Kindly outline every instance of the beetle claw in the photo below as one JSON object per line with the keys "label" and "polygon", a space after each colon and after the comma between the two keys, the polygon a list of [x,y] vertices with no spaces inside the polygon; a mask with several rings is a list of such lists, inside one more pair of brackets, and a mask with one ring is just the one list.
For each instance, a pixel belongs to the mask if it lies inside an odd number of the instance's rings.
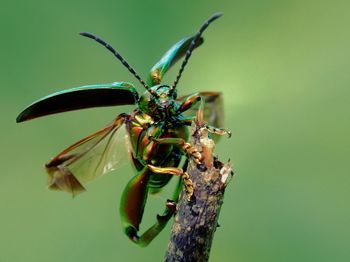
{"label": "beetle claw", "polygon": [[207,170],[207,166],[206,168],[205,164],[201,163],[202,164],[197,164],[197,168],[202,172],[205,172]]}
{"label": "beetle claw", "polygon": [[130,238],[129,239],[133,241],[133,242],[137,242],[140,238],[137,234],[137,230],[136,228],[132,226],[128,226],[125,230],[126,235]]}
{"label": "beetle claw", "polygon": [[168,199],[166,203],[166,210],[163,215],[161,215],[157,214],[157,220],[160,222],[166,222],[168,221],[170,216],[171,216],[175,213],[176,209],[176,202]]}
{"label": "beetle claw", "polygon": [[193,195],[194,191],[194,188],[193,183],[189,176],[187,172],[184,172],[182,176],[183,179],[186,192],[188,201],[191,201],[191,199]]}
{"label": "beetle claw", "polygon": [[166,207],[168,207],[170,209],[174,208],[175,206],[176,208],[176,202],[172,200],[168,199],[167,200]]}
{"label": "beetle claw", "polygon": [[191,202],[195,202],[196,200],[196,198],[194,194],[192,194],[188,201]]}
{"label": "beetle claw", "polygon": [[219,135],[221,136],[226,134],[229,137],[227,138],[231,138],[232,134],[231,131],[221,128],[217,128],[212,126],[206,125],[204,125],[204,128],[209,132],[213,134]]}

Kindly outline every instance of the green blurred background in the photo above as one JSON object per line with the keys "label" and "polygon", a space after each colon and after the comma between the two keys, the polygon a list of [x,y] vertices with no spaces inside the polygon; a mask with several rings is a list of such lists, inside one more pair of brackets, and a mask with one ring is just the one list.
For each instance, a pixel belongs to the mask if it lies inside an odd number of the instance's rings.
{"label": "green blurred background", "polygon": [[[15,124],[15,117],[26,105],[41,97],[58,90],[88,84],[122,81],[138,82],[106,50],[91,41],[77,35],[81,30],[97,33],[119,50],[144,78],[150,68],[171,45],[186,35],[196,32],[203,21],[216,11],[223,11],[224,15],[205,32],[206,44],[194,53],[178,87],[180,95],[202,90],[222,91],[225,95],[225,111],[226,127],[232,130],[232,140],[222,139],[217,151],[221,158],[233,160],[236,176],[228,188],[220,217],[221,226],[216,232],[211,254],[212,261],[350,261],[349,156],[349,119],[350,1],[184,1],[135,1],[131,0],[99,1],[19,1],[1,0],[0,18],[1,32],[1,120],[0,233],[0,261],[162,261],[169,237],[170,225],[148,248],[138,248],[122,234],[117,210],[122,189],[132,174],[129,164],[89,185],[88,191],[73,200],[68,194],[47,191],[43,163],[73,142],[105,125],[118,113],[130,111],[133,107],[97,109],[68,113],[21,124]],[[149,225],[154,219],[155,213],[161,211],[166,195],[157,197],[148,207],[143,225]],[[175,70],[165,78],[169,82],[174,80]]]}

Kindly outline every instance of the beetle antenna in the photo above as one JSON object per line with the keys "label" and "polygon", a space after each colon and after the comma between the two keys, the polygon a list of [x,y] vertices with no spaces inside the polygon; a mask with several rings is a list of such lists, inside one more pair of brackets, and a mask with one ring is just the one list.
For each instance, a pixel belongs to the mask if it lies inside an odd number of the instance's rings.
{"label": "beetle antenna", "polygon": [[83,32],[79,34],[94,40],[105,47],[106,48],[111,52],[112,52],[117,59],[128,69],[151,94],[156,96],[156,94],[141,78],[136,72],[124,59],[112,46],[100,38],[88,32]]}
{"label": "beetle antenna", "polygon": [[172,87],[171,90],[172,91],[175,89],[178,83],[184,69],[187,64],[189,59],[191,56],[193,49],[194,49],[197,42],[200,38],[202,34],[205,30],[210,24],[211,23],[222,15],[222,13],[216,13],[208,19],[201,27],[193,39],[186,53],[185,59],[183,61],[180,69],[175,81],[174,82]]}

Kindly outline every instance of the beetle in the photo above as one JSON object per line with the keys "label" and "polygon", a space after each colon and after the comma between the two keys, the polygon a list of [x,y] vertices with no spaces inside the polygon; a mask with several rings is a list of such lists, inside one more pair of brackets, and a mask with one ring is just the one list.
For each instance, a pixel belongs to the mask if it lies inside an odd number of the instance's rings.
{"label": "beetle", "polygon": [[[189,175],[185,172],[188,160],[193,159],[197,164],[199,168],[203,168],[201,153],[189,143],[189,127],[195,117],[191,114],[200,109],[203,101],[207,102],[204,108],[209,114],[209,124],[220,124],[221,111],[216,111],[215,106],[220,105],[221,97],[219,92],[208,92],[196,93],[185,97],[177,98],[177,86],[186,65],[194,49],[203,43],[202,34],[211,22],[220,17],[219,13],[213,15],[203,24],[195,35],[184,38],[171,47],[151,69],[147,82],[145,82],[114,48],[102,39],[90,33],[79,33],[83,36],[94,40],[106,48],[124,65],[146,90],[140,97],[135,87],[131,83],[123,82],[83,86],[57,92],[40,99],[27,107],[18,116],[16,121],[21,122],[44,116],[73,110],[98,107],[125,105],[137,105],[136,109],[130,114],[123,113],[119,115],[107,126],[73,144],[46,163],[45,168],[49,176],[48,185],[50,189],[65,191],[74,196],[85,190],[84,184],[114,169],[116,162],[115,158],[118,153],[115,149],[116,135],[124,124],[128,137],[131,161],[136,173],[127,184],[121,197],[120,210],[122,225],[127,236],[135,243],[141,246],[146,246],[154,239],[165,226],[176,210],[176,202],[183,184],[190,200],[193,194],[193,185]],[[139,229],[148,195],[160,191],[174,175],[180,177],[177,188],[172,199],[167,201],[163,215],[157,215],[156,222],[140,236]],[[184,58],[175,81],[172,85],[161,84],[162,79],[167,71],[184,56]],[[207,125],[208,131],[221,135],[226,134],[230,135],[229,131]],[[182,156],[186,156],[185,164],[181,165]]]}

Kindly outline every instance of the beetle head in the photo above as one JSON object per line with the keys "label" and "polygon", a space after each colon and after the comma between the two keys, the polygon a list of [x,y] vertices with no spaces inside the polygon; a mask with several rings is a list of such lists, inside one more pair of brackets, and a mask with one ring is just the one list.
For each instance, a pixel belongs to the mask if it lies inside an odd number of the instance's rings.
{"label": "beetle head", "polygon": [[167,85],[155,85],[150,88],[152,93],[146,90],[139,100],[139,108],[142,112],[149,113],[156,117],[161,118],[172,115],[176,114],[178,107],[178,103],[176,102],[177,92]]}

